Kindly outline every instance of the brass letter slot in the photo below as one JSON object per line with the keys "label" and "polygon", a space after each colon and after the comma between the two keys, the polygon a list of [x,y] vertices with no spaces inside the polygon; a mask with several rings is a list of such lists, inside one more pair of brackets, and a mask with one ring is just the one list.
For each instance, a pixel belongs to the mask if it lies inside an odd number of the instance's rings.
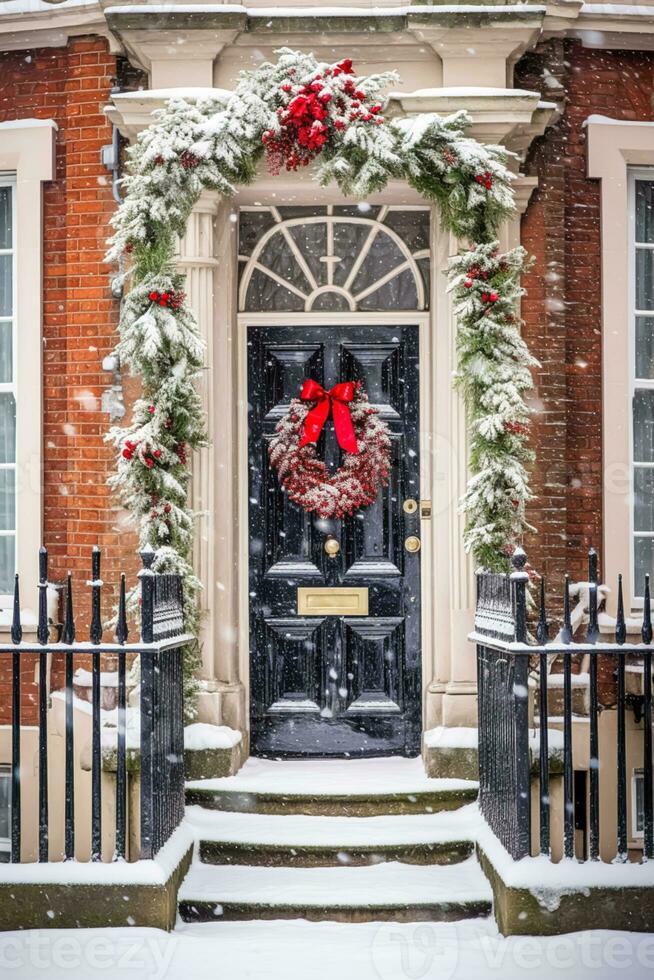
{"label": "brass letter slot", "polygon": [[297,609],[298,615],[310,616],[314,615],[329,616],[345,615],[352,616],[368,616],[368,588],[325,587],[319,588],[300,587],[297,591]]}

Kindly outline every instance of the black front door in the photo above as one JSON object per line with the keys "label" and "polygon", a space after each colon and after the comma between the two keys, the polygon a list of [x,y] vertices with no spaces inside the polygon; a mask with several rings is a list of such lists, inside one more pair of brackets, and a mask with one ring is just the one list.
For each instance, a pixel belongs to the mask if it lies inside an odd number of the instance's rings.
{"label": "black front door", "polygon": [[[419,753],[421,724],[420,555],[405,550],[405,538],[420,534],[419,487],[419,447],[418,326],[326,326],[250,327],[248,333],[249,433],[249,566],[252,753],[262,756],[364,756]],[[328,389],[340,381],[359,380],[392,432],[393,460],[390,483],[373,505],[344,520],[323,520],[307,513],[286,498],[269,463],[266,447],[291,398],[299,394],[304,378],[313,378]],[[298,588],[316,588],[342,587],[368,589],[368,615],[298,614]],[[340,452],[330,418],[317,447],[330,468],[339,466]],[[324,545],[330,535],[341,544],[336,556],[327,555]]]}

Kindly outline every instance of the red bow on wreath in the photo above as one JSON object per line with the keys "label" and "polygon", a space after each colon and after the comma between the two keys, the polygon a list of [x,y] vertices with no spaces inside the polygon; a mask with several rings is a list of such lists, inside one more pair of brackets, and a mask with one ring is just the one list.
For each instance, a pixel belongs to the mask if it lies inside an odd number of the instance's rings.
{"label": "red bow on wreath", "polygon": [[304,380],[300,396],[303,401],[316,401],[316,406],[310,410],[306,417],[299,447],[312,443],[316,443],[327,419],[331,408],[337,440],[342,449],[349,453],[359,453],[348,403],[353,400],[356,384],[350,381],[337,384],[327,391],[317,382],[311,379]]}

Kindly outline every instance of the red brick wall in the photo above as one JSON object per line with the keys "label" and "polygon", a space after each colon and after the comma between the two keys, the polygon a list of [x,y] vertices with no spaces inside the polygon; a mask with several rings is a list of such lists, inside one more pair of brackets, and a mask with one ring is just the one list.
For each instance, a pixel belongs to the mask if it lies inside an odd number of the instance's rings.
{"label": "red brick wall", "polygon": [[543,367],[535,372],[536,385],[533,442],[537,455],[533,483],[537,498],[530,509],[531,522],[539,529],[526,546],[534,567],[547,575],[552,585],[559,585],[565,568],[576,578],[586,577],[585,552],[594,545],[602,556],[601,331],[600,182],[586,178],[586,120],[592,113],[628,120],[653,119],[654,55],[646,52],[602,51],[585,49],[576,41],[554,41],[524,58],[517,68],[515,85],[523,89],[542,90],[545,99],[561,99],[565,109],[561,120],[533,147],[524,172],[539,177],[539,186],[530,203],[522,223],[523,244],[538,260],[524,282],[529,292],[524,302],[525,337]]}
{"label": "red brick wall", "polygon": [[[103,441],[109,417],[100,411],[100,397],[112,378],[101,369],[102,358],[114,347],[118,308],[109,291],[109,268],[102,263],[110,218],[115,209],[109,172],[100,164],[100,148],[111,141],[111,128],[103,113],[117,64],[104,39],[88,37],[72,40],[66,48],[0,53],[0,121],[30,117],[53,118],[58,126],[56,141],[56,180],[44,187],[44,283],[34,282],[34,289],[43,289],[44,379],[44,542],[50,554],[50,580],[62,581],[70,568],[75,579],[78,637],[86,636],[91,548],[96,543],[103,549],[103,580],[109,584],[116,580],[120,569],[134,570],[134,540],[116,527],[118,517],[105,481],[113,466],[112,451]],[[0,665],[0,721],[4,720],[2,706],[8,704],[8,664]],[[23,701],[34,701],[35,688],[23,684]],[[104,603],[106,613],[113,602],[107,588]],[[37,599],[23,595],[23,602],[35,608]],[[29,392],[20,392],[19,397],[29,398]]]}

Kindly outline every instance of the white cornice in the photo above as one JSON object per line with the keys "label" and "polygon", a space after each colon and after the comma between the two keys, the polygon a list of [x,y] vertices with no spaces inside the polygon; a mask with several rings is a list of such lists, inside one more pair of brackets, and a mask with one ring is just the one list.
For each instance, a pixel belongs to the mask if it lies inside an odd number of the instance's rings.
{"label": "white cornice", "polygon": [[42,0],[22,0],[15,2],[8,1],[0,12],[0,51],[23,50],[35,47],[65,47],[71,37],[90,34],[107,38],[112,52],[121,50],[120,44],[108,28],[98,0],[67,0],[55,6]]}

